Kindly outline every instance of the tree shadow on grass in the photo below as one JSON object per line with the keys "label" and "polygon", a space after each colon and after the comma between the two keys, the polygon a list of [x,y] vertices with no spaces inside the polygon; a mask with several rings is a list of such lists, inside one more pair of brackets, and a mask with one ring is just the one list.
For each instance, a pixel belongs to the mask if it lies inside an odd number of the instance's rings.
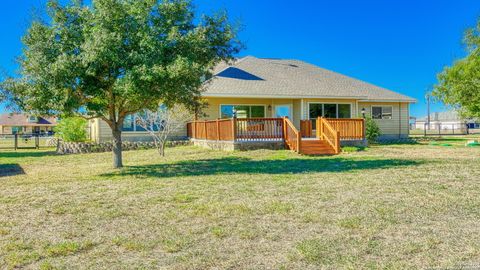
{"label": "tree shadow on grass", "polygon": [[0,164],[0,178],[3,177],[18,175],[25,174],[24,170],[23,169],[20,165],[16,164]]}
{"label": "tree shadow on grass", "polygon": [[120,176],[153,177],[161,177],[166,178],[170,177],[189,176],[219,175],[236,173],[259,174],[294,174],[322,172],[343,172],[391,168],[398,167],[415,166],[424,163],[419,161],[396,159],[383,159],[361,160],[346,159],[340,157],[325,159],[297,159],[275,160],[252,160],[248,158],[234,157],[183,161],[172,163],[147,165],[143,166],[128,166],[118,172],[105,174],[100,175],[105,177]]}

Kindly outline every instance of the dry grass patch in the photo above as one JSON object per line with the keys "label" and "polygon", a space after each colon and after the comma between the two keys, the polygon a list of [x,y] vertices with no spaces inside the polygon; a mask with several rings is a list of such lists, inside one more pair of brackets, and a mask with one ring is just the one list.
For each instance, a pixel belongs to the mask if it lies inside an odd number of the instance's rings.
{"label": "dry grass patch", "polygon": [[72,268],[121,269],[265,269],[412,268],[455,267],[480,263],[480,181],[480,149],[463,147],[460,142],[448,147],[424,144],[376,146],[360,152],[351,152],[332,157],[304,157],[286,151],[218,152],[189,147],[170,148],[165,159],[161,159],[154,150],[125,152],[126,167],[118,171],[111,169],[111,153],[63,156],[41,151],[0,152],[0,169],[15,163],[24,173],[0,176],[0,268],[66,269]]}

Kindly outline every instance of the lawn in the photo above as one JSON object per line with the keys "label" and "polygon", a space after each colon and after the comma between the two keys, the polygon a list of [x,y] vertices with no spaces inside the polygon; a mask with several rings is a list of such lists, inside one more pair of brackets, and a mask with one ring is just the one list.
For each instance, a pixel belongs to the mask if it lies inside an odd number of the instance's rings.
{"label": "lawn", "polygon": [[124,152],[126,168],[120,171],[111,170],[111,153],[98,154],[58,156],[46,151],[28,150],[17,152],[0,152],[0,268],[67,269],[76,268],[119,269],[249,269],[390,268],[394,269],[415,268],[479,267],[480,260],[480,148],[463,147],[461,143],[448,147],[425,144],[375,146],[364,151],[343,154],[331,157],[307,157],[284,151],[217,152],[188,147],[169,148],[163,160],[152,150]]}

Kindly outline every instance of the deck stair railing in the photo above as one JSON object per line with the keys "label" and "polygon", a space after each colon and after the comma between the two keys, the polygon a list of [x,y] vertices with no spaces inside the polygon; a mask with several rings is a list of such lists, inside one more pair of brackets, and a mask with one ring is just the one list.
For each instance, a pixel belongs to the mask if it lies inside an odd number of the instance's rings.
{"label": "deck stair railing", "polygon": [[287,148],[294,151],[298,153],[300,153],[301,148],[301,144],[302,138],[300,133],[289,119],[285,117],[283,120],[284,120],[284,138],[285,144]]}
{"label": "deck stair railing", "polygon": [[321,140],[325,140],[334,150],[336,154],[340,153],[340,131],[335,130],[327,119],[322,117],[318,117],[316,125],[317,129],[317,134],[316,132],[317,139]]}

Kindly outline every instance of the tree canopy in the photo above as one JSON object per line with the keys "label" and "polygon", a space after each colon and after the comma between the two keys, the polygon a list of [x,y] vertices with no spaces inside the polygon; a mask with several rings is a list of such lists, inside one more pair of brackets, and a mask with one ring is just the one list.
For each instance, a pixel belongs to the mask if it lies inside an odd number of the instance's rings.
{"label": "tree canopy", "polygon": [[15,100],[22,109],[31,113],[75,115],[87,118],[102,118],[112,129],[114,142],[120,150],[114,157],[120,158],[119,162],[115,161],[115,167],[121,167],[121,125],[126,116],[147,109],[156,110],[160,102],[168,106],[181,104],[192,110],[199,104],[203,80],[218,62],[230,60],[240,50],[241,45],[236,38],[236,29],[229,22],[226,13],[221,13],[211,16],[204,15],[198,18],[191,2],[186,0],[93,0],[90,5],[86,5],[80,0],[72,0],[68,5],[62,5],[56,0],[50,0],[47,5],[49,21],[34,21],[23,39],[23,55],[19,58],[20,74],[4,81],[2,87],[14,95]]}
{"label": "tree canopy", "polygon": [[445,103],[454,107],[460,111],[465,117],[471,117],[480,118],[480,20],[475,28],[470,29],[466,32],[464,40],[467,46],[468,55],[464,58],[457,61],[450,67],[446,67],[438,76],[439,83],[434,88],[433,95]]}

